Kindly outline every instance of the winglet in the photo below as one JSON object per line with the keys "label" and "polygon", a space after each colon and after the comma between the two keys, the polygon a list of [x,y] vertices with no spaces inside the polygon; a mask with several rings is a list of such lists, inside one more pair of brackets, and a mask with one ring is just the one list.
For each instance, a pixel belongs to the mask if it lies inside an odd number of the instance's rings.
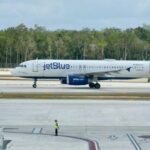
{"label": "winglet", "polygon": [[132,67],[130,67],[126,69],[129,73]]}

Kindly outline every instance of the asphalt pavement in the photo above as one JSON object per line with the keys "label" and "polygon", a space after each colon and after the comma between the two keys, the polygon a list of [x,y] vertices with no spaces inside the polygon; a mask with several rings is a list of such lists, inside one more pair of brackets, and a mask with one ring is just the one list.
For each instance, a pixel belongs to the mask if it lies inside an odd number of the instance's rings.
{"label": "asphalt pavement", "polygon": [[[62,100],[48,100],[16,99],[0,99],[0,125],[3,130],[4,139],[12,141],[8,144],[9,150],[30,150],[32,149],[37,150],[41,149],[48,150],[48,149],[57,150],[61,148],[61,150],[65,150],[69,149],[74,150],[111,150],[138,150],[136,149],[145,150],[149,150],[150,145],[150,141],[149,137],[150,133],[150,118],[149,120],[150,112],[150,102],[142,100],[140,101],[126,101],[122,100],[118,101],[113,100],[107,101],[89,100],[91,101],[81,100],[68,100],[70,101]],[[59,123],[60,128],[58,137],[54,137],[54,120],[57,119]]]}

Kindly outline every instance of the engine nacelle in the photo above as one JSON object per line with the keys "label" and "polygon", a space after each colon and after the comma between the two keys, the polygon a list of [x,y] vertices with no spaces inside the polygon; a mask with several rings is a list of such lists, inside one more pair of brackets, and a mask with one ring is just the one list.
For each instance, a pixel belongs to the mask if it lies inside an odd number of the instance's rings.
{"label": "engine nacelle", "polygon": [[76,75],[70,75],[66,78],[61,79],[61,83],[63,84],[76,85],[84,85],[88,84],[88,77],[84,76]]}

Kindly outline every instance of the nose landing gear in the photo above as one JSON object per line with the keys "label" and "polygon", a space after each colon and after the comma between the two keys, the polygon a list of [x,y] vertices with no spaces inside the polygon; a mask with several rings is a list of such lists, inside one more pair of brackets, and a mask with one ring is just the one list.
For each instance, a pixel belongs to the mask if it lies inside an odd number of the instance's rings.
{"label": "nose landing gear", "polygon": [[37,78],[34,79],[33,88],[36,88],[37,86],[36,82],[37,84]]}

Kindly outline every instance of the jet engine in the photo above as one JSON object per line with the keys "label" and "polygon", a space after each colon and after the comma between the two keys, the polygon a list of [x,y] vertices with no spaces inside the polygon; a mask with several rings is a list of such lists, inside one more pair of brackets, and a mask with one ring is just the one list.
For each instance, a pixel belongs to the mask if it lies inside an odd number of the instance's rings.
{"label": "jet engine", "polygon": [[63,84],[76,85],[84,85],[88,84],[88,77],[79,75],[69,75],[68,77],[64,78],[61,79],[61,83]]}

